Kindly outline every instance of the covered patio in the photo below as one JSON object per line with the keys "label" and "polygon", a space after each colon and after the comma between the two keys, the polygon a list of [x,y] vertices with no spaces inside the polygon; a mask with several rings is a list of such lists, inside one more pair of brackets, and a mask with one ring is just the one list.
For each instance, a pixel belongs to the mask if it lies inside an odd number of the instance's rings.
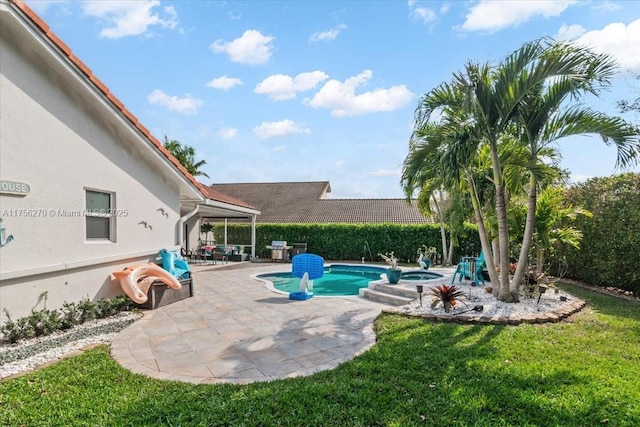
{"label": "covered patio", "polygon": [[[193,253],[197,251],[202,251],[207,247],[211,248],[219,247],[231,254],[232,246],[250,247],[250,256],[255,258],[256,234],[256,217],[261,214],[259,210],[240,200],[235,199],[208,187],[202,186],[203,193],[207,195],[206,200],[190,201],[182,201],[181,206],[181,217],[179,235],[179,241],[181,246],[185,251]],[[231,223],[235,224],[242,223],[251,224],[250,242],[232,242],[228,240],[227,225]],[[202,236],[201,229],[202,224],[217,224],[224,224],[224,237],[220,242],[207,235]]]}

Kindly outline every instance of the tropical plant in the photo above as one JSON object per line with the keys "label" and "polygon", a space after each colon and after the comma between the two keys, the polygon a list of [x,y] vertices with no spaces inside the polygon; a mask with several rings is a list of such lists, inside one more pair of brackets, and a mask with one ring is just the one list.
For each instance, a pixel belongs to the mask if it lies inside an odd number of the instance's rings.
{"label": "tropical plant", "polygon": [[449,313],[451,308],[455,308],[459,299],[465,294],[461,289],[454,285],[450,285],[442,284],[443,285],[438,285],[433,288],[429,288],[433,297],[431,306],[432,310],[442,303],[444,309],[446,313]]}
{"label": "tropical plant", "polygon": [[393,250],[384,254],[380,253],[381,254],[377,254],[390,266],[390,269],[395,270],[399,270],[398,263],[398,259],[395,255]]}
{"label": "tropical plant", "polygon": [[169,140],[167,136],[165,136],[164,146],[187,170],[192,176],[204,176],[210,178],[204,171],[200,170],[206,164],[206,160],[195,161],[195,148],[185,145],[183,146],[178,140]]}
{"label": "tropical plant", "polygon": [[[439,168],[466,179],[476,215],[482,249],[487,254],[492,253],[479,202],[478,192],[471,174],[476,155],[486,148],[491,164],[490,179],[494,187],[495,218],[499,243],[497,257],[500,268],[499,278],[491,256],[487,257],[487,269],[500,301],[517,302],[520,279],[526,267],[535,221],[535,202],[543,157],[549,154],[548,146],[564,136],[587,133],[599,133],[607,144],[615,144],[618,149],[618,165],[625,166],[637,163],[639,157],[638,130],[623,121],[577,106],[562,110],[562,103],[568,97],[576,97],[586,93],[595,93],[608,84],[615,65],[608,56],[596,54],[585,48],[570,43],[542,40],[526,43],[496,66],[468,62],[463,72],[454,74],[452,81],[443,83],[424,96],[416,109],[415,129],[412,138],[425,134],[431,136],[434,151],[427,168],[432,174]],[[505,169],[512,150],[504,149],[505,145],[513,147],[513,152],[521,152],[514,141],[529,150],[529,157],[523,166],[530,171],[529,194],[529,208],[518,267],[513,282],[509,278],[509,235],[507,219],[508,194]],[[451,184],[456,180],[444,180]]]}
{"label": "tropical plant", "polygon": [[433,261],[434,258],[437,253],[437,249],[436,248],[432,246],[423,245],[419,247],[418,247],[416,252],[419,257],[419,258]]}

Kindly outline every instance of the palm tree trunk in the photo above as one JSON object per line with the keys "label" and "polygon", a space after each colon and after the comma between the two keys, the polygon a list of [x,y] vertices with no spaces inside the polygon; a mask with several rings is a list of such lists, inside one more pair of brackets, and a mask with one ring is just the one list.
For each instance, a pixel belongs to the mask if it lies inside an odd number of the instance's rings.
{"label": "palm tree trunk", "polygon": [[491,247],[486,230],[482,213],[475,189],[473,179],[469,176],[467,176],[467,182],[469,183],[471,199],[475,214],[477,223],[479,236],[482,248],[485,254],[485,259],[491,283],[494,284],[494,289],[498,288],[499,280],[491,253]]}
{"label": "palm tree trunk", "polygon": [[532,174],[530,178],[530,184],[528,206],[523,239],[516,270],[514,274],[513,281],[511,285],[511,292],[518,293],[525,273],[528,269],[528,265],[529,253],[531,246],[535,223],[537,200],[537,178]]}
{"label": "palm tree trunk", "polygon": [[443,215],[441,210],[440,205],[434,194],[432,194],[432,199],[434,203],[439,221],[441,238],[443,254],[443,263],[448,259],[447,252],[447,246],[446,233]]}
{"label": "palm tree trunk", "polygon": [[494,238],[491,242],[493,252],[494,264],[499,265],[500,263],[499,246],[499,242],[497,238]]}
{"label": "palm tree trunk", "polygon": [[446,266],[448,266],[452,265],[453,260],[452,256],[454,247],[453,238],[450,233],[449,249],[448,256],[446,260]]}
{"label": "palm tree trunk", "polygon": [[490,145],[491,157],[495,190],[496,206],[496,214],[498,225],[498,234],[500,250],[500,290],[498,296],[498,300],[506,302],[518,302],[519,298],[517,294],[513,294],[510,290],[509,277],[509,241],[505,197],[505,192],[500,162],[498,155],[497,145],[494,140]]}

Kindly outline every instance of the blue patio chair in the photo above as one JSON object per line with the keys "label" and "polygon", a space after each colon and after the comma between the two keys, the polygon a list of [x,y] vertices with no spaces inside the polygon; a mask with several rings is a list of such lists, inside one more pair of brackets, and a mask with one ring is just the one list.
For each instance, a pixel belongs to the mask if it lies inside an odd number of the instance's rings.
{"label": "blue patio chair", "polygon": [[471,257],[463,257],[462,261],[458,265],[450,283],[453,284],[458,274],[460,282],[465,278],[470,279],[476,283],[484,285],[484,278],[482,271],[486,265],[485,257],[482,250],[480,254],[477,258]]}

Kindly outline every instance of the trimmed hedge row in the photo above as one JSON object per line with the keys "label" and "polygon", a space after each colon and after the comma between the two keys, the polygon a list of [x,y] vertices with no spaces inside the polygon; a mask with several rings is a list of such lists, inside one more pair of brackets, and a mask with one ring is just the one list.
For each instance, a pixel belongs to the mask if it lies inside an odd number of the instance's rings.
{"label": "trimmed hedge row", "polygon": [[591,179],[583,183],[572,186],[567,193],[567,200],[575,206],[581,206],[594,214],[592,218],[578,216],[574,225],[584,233],[579,251],[572,248],[559,250],[557,256],[566,257],[568,264],[567,276],[592,285],[601,286],[611,286],[630,291],[640,295],[640,173],[628,173],[610,177]]}
{"label": "trimmed hedge row", "polygon": [[[393,251],[398,258],[404,261],[414,262],[417,257],[416,251],[421,245],[434,246],[438,251],[438,257],[442,256],[441,242],[439,225],[435,224],[405,225],[393,224],[256,224],[256,254],[263,258],[268,258],[272,255],[266,247],[274,240],[285,240],[290,245],[294,243],[307,243],[308,252],[320,255],[328,260],[342,260],[359,261],[364,257],[366,261],[382,261],[378,254]],[[468,223],[465,227],[465,236],[454,254],[454,262],[464,255],[477,255],[480,247],[476,226]],[[227,241],[236,244],[249,244],[251,230],[249,225],[228,225],[227,230]],[[224,225],[216,224],[213,233],[217,241],[224,241]]]}

